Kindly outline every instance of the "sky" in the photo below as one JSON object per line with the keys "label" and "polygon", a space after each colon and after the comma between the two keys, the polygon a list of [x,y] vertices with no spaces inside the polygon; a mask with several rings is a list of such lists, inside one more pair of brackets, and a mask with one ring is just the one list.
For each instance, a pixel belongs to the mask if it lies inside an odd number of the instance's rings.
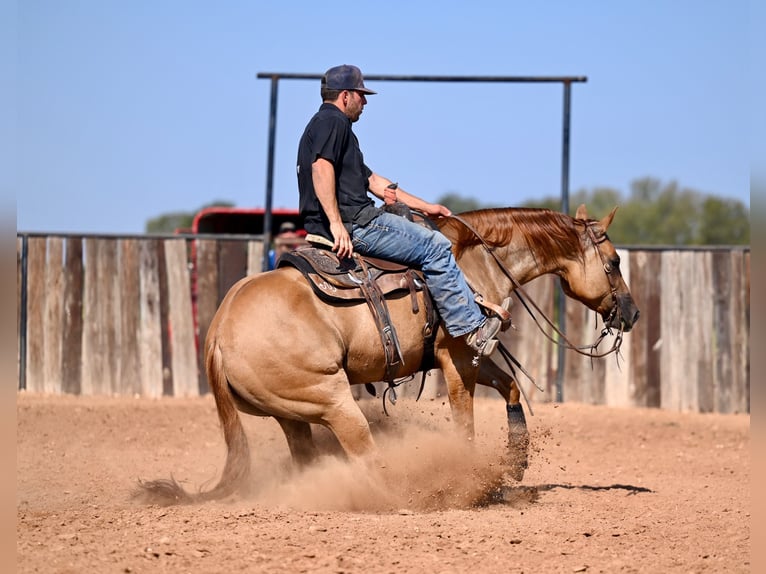
{"label": "sky", "polygon": [[[17,231],[89,233],[142,233],[149,219],[172,212],[193,212],[212,201],[228,201],[239,207],[264,207],[266,190],[270,81],[255,77],[262,72],[321,74],[331,66],[350,62],[370,75],[582,76],[588,81],[572,84],[569,191],[610,186],[628,197],[632,181],[647,177],[750,204],[751,157],[762,151],[751,132],[755,110],[751,79],[753,5],[747,1],[647,0],[639,2],[471,0],[359,2],[332,4],[300,1],[102,0],[25,0],[0,6],[0,65],[14,81],[0,93],[0,131],[11,134],[0,146],[0,189],[15,197]],[[561,196],[563,86],[559,84],[459,84],[368,81],[375,91],[354,128],[369,167],[431,202],[450,192],[485,203],[512,207],[533,199]],[[295,167],[298,140],[306,124],[320,104],[318,80],[286,80],[279,83],[273,207],[297,207]]]}

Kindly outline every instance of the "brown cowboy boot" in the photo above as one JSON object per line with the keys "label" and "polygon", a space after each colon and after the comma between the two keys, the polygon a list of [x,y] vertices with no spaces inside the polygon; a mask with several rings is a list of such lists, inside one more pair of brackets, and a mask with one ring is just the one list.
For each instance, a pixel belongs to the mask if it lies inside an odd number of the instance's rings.
{"label": "brown cowboy boot", "polygon": [[[505,321],[495,313],[485,320],[485,322],[472,332],[465,336],[466,341],[470,347],[478,352],[479,356],[488,356],[492,354],[498,345],[498,340],[495,338],[500,330],[504,330],[511,326],[510,319]],[[509,311],[512,301],[509,296],[502,302],[501,307],[504,311]]]}

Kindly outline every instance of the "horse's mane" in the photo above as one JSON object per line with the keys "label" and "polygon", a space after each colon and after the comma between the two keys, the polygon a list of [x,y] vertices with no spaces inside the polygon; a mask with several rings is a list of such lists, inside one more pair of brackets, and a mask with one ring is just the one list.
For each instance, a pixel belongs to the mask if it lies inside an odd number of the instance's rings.
{"label": "horse's mane", "polygon": [[[499,247],[507,245],[516,234],[521,234],[537,260],[545,266],[563,258],[582,258],[582,248],[579,231],[576,224],[577,220],[565,214],[546,209],[528,208],[493,208],[470,211],[459,215],[463,219],[479,232],[486,243],[491,247]],[[458,259],[466,248],[481,244],[481,240],[467,227],[454,218],[447,218],[439,221],[438,226],[453,242]]]}

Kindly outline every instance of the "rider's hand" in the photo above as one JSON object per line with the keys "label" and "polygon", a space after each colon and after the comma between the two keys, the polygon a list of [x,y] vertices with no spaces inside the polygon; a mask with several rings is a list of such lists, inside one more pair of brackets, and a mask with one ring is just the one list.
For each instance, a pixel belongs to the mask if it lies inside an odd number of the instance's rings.
{"label": "rider's hand", "polygon": [[336,224],[331,224],[330,229],[334,240],[333,251],[336,252],[339,259],[350,257],[353,255],[353,246],[350,235],[341,222]]}
{"label": "rider's hand", "polygon": [[452,213],[446,206],[439,204],[435,204],[429,203],[423,211],[427,215],[438,217],[448,217],[452,215]]}
{"label": "rider's hand", "polygon": [[387,205],[394,204],[397,200],[397,190],[390,187],[392,186],[388,186],[384,191],[383,198],[385,204]]}

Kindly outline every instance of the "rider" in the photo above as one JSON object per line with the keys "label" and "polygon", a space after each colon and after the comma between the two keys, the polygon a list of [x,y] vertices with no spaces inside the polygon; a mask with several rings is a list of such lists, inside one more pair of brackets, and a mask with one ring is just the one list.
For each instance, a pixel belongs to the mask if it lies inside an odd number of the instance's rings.
{"label": "rider", "polygon": [[322,78],[320,92],[323,103],[309,122],[299,142],[297,168],[301,212],[307,232],[330,240],[339,258],[351,257],[354,252],[421,268],[437,309],[449,334],[454,337],[465,336],[467,343],[481,355],[491,354],[497,344],[496,336],[502,325],[500,317],[483,315],[451,251],[451,242],[442,234],[376,207],[368,192],[380,199],[401,201],[411,208],[436,217],[451,216],[450,210],[444,205],[429,203],[395,186],[390,180],[372,171],[366,165],[352,126],[359,118],[367,101],[366,96],[377,93],[365,87],[361,70],[352,64],[329,68]]}

